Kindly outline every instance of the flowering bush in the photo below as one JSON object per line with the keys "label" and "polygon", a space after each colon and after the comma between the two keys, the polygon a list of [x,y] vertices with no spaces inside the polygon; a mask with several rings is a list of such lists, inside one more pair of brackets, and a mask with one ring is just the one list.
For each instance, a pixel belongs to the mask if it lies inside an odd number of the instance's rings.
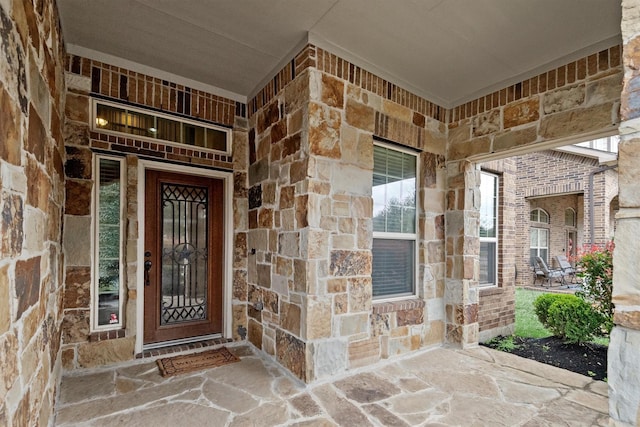
{"label": "flowering bush", "polygon": [[595,245],[585,246],[577,258],[578,276],[582,278],[582,290],[575,293],[580,297],[592,305],[595,311],[599,313],[603,319],[603,326],[607,333],[611,331],[613,323],[612,285],[613,263],[612,265],[613,251],[615,246],[613,241],[609,241],[603,248]]}

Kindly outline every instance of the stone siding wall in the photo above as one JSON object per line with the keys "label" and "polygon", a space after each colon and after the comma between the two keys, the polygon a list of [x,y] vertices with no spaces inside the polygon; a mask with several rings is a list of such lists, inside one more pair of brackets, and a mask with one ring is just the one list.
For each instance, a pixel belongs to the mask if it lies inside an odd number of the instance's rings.
{"label": "stone siding wall", "polygon": [[615,326],[611,334],[609,352],[613,357],[609,357],[608,375],[610,415],[620,425],[640,425],[640,281],[640,263],[638,262],[640,226],[640,117],[640,71],[637,64],[640,59],[640,2],[636,0],[622,0],[622,18],[623,58],[625,74],[621,102],[621,110],[622,122],[620,126],[621,141],[619,147],[619,202],[620,210],[617,216],[616,247],[614,255],[613,300],[615,307],[614,321]]}
{"label": "stone siding wall", "polygon": [[61,243],[61,220],[64,203],[64,187],[62,126],[64,110],[63,44],[55,1],[6,1],[0,2],[0,289],[0,368],[2,380],[0,384],[0,426],[47,425],[51,423],[56,392],[60,378],[60,339],[63,291],[63,257]]}
{"label": "stone siding wall", "polygon": [[[224,169],[234,172],[233,222],[234,234],[233,273],[233,339],[239,339],[238,326],[246,327],[246,256],[247,198],[246,181],[247,153],[246,106],[234,101],[153,77],[78,56],[69,55],[65,62],[67,87],[65,142],[67,160],[65,164],[67,203],[65,210],[66,289],[65,293],[62,360],[65,369],[99,366],[133,358],[138,319],[137,304],[138,293],[137,272],[140,264],[137,258],[138,232],[138,158],[160,160],[177,164]],[[124,280],[126,287],[123,303],[125,310],[123,329],[92,333],[90,327],[91,305],[91,208],[94,180],[92,170],[93,154],[96,150],[126,157],[125,245],[123,257],[126,261]],[[182,147],[91,130],[91,96],[164,111],[233,127],[231,155],[217,154],[186,145]]]}
{"label": "stone siding wall", "polygon": [[[249,300],[249,338],[254,345],[271,355],[301,379],[311,381],[376,361],[381,358],[442,342],[444,330],[443,294],[444,252],[443,230],[445,125],[437,119],[442,110],[323,50],[308,45],[278,76],[249,103],[251,129],[249,141],[249,218],[248,247],[250,252],[248,274]],[[371,269],[372,213],[371,193],[374,136],[420,150],[420,255],[418,296],[402,303],[374,304],[372,297]]]}

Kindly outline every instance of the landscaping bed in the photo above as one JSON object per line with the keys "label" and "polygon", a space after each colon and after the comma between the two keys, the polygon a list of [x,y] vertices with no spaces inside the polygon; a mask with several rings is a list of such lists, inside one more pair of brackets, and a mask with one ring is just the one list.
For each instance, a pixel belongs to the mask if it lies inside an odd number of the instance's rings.
{"label": "landscaping bed", "polygon": [[607,347],[596,343],[570,344],[565,343],[559,338],[552,336],[541,338],[528,338],[515,336],[513,337],[500,337],[484,344],[488,347],[509,352],[509,353],[561,368],[587,376],[597,380],[607,380]]}
{"label": "landscaping bed", "polygon": [[555,336],[541,324],[536,315],[533,308],[534,302],[543,293],[524,289],[516,289],[516,326],[514,336],[498,337],[481,345],[558,367],[587,376],[597,380],[607,380],[607,362],[608,338],[597,338],[593,341],[580,344],[570,344]]}

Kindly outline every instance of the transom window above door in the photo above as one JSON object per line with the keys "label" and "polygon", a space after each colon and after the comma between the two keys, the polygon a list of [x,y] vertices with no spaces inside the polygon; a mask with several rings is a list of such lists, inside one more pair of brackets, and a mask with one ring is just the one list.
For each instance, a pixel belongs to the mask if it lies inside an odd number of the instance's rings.
{"label": "transom window above door", "polygon": [[218,152],[229,154],[231,147],[230,141],[231,130],[224,127],[185,118],[173,116],[159,112],[101,100],[94,99],[92,107],[93,118],[92,123],[93,130],[119,134],[133,135],[137,138],[160,142],[171,145],[185,145]]}

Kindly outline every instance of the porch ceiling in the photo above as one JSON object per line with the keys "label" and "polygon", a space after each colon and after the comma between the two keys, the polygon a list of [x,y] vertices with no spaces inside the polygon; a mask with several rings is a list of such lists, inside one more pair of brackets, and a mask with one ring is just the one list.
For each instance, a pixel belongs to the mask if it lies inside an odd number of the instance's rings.
{"label": "porch ceiling", "polygon": [[254,94],[291,56],[308,41],[325,48],[395,83],[445,107],[451,107],[620,42],[621,5],[619,1],[605,0],[241,0],[58,0],[65,40],[70,52],[95,57],[107,54],[222,89],[227,96],[243,101]]}

